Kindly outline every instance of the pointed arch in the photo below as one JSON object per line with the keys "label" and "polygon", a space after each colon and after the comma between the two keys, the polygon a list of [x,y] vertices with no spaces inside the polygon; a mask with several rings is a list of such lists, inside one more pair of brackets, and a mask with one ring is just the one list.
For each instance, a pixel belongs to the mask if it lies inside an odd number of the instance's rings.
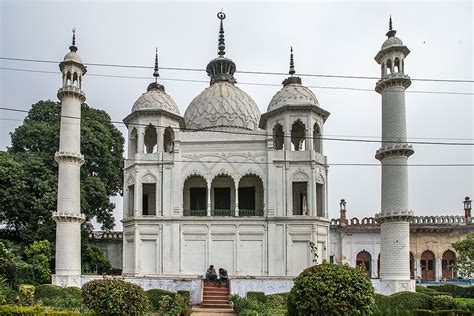
{"label": "pointed arch", "polygon": [[456,277],[455,274],[455,270],[454,272],[453,266],[456,262],[456,255],[452,250],[448,249],[443,253],[442,258],[442,278],[445,279],[452,279]]}
{"label": "pointed arch", "polygon": [[145,153],[149,154],[152,153],[156,153],[157,151],[157,135],[156,128],[151,124],[149,124],[145,129],[144,141],[145,145]]}
{"label": "pointed arch", "polygon": [[279,123],[278,123],[274,125],[273,130],[273,139],[274,149],[276,150],[280,150],[284,149],[284,133],[282,125]]}
{"label": "pointed arch", "polygon": [[401,69],[400,66],[400,60],[397,56],[394,61],[394,73],[399,73]]}
{"label": "pointed arch", "polygon": [[371,267],[372,262],[372,258],[370,254],[370,253],[365,250],[363,250],[359,252],[356,257],[356,266],[358,267],[362,267],[370,278],[371,275],[371,273],[372,265]]}
{"label": "pointed arch", "polygon": [[393,73],[392,62],[389,58],[387,61],[387,65],[386,70],[387,68],[386,74],[390,74]]}
{"label": "pointed arch", "polygon": [[420,263],[421,269],[421,278],[424,280],[433,280],[435,279],[436,271],[436,262],[434,253],[430,250],[425,250],[421,255]]}
{"label": "pointed arch", "polygon": [[305,139],[306,127],[303,122],[299,119],[298,119],[293,123],[291,131],[291,142],[293,146],[292,150],[295,151],[304,151],[305,149]]}
{"label": "pointed arch", "polygon": [[169,126],[166,128],[165,129],[163,139],[164,152],[173,152],[174,150],[174,133],[173,129]]}

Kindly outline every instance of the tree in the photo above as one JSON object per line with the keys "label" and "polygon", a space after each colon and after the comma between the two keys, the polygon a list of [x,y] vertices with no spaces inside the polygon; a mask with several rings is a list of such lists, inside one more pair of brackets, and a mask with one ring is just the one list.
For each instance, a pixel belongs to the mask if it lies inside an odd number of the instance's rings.
{"label": "tree", "polygon": [[[17,238],[28,242],[45,239],[54,240],[54,224],[51,218],[51,212],[56,209],[56,192],[58,167],[53,157],[59,146],[60,104],[52,101],[40,101],[33,105],[23,123],[11,135],[12,146],[8,149],[8,153],[0,152],[0,221],[4,223],[7,230]],[[81,151],[85,158],[85,163],[81,168],[81,210],[89,221],[95,216],[102,225],[102,229],[113,229],[113,210],[116,206],[108,200],[110,196],[122,193],[123,169],[123,150],[124,140],[122,134],[111,122],[109,115],[104,111],[92,108],[82,103],[81,140]],[[84,225],[86,230],[91,230],[90,225]]]}
{"label": "tree", "polygon": [[471,232],[466,235],[466,239],[459,241],[453,242],[452,245],[456,252],[457,252],[457,256],[456,261],[453,267],[459,274],[462,277],[466,278],[470,278],[474,271],[474,232]]}
{"label": "tree", "polygon": [[31,283],[38,285],[52,282],[51,281],[51,271],[50,264],[53,258],[52,253],[52,248],[51,243],[47,240],[43,240],[41,241],[35,241],[30,245],[26,246],[24,252],[26,258],[26,262],[30,265],[33,272],[34,277]]}
{"label": "tree", "polygon": [[366,315],[371,313],[375,300],[375,293],[370,280],[359,268],[354,268],[347,265],[324,263],[317,265],[305,269],[294,281],[294,285],[290,292],[287,303],[289,315]]}

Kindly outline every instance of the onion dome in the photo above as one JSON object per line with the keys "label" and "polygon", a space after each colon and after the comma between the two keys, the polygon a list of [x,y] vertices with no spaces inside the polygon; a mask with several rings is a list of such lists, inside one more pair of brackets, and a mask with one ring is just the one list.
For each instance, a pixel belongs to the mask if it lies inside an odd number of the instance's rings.
{"label": "onion dome", "polygon": [[410,50],[405,46],[400,38],[396,37],[395,38],[396,32],[397,31],[393,29],[391,16],[390,15],[389,22],[389,30],[386,34],[387,38],[384,42],[381,47],[381,49],[375,58],[377,62],[381,63],[381,56],[387,52],[389,51],[396,50],[402,51],[405,55],[405,56],[409,54]]}
{"label": "onion dome", "polygon": [[223,12],[219,12],[217,16],[220,20],[220,25],[218,45],[218,57],[210,61],[206,68],[207,73],[210,78],[210,86],[193,99],[185,112],[184,117],[186,123],[186,127],[190,129],[203,129],[221,127],[234,127],[252,130],[257,129],[260,116],[259,110],[256,104],[248,94],[235,86],[236,81],[233,76],[236,70],[236,64],[230,59],[225,57],[225,46],[223,22],[226,16]]}
{"label": "onion dome", "polygon": [[294,77],[295,71],[293,56],[293,50],[291,47],[290,58],[290,72],[289,70],[290,77],[286,78],[283,82],[283,88],[275,94],[268,105],[267,112],[275,110],[284,106],[305,106],[310,105],[319,106],[318,100],[313,92],[308,88],[302,85],[301,77]]}
{"label": "onion dome", "polygon": [[177,105],[173,99],[169,95],[165,93],[165,89],[163,85],[162,85],[157,82],[157,78],[159,77],[158,64],[158,58],[157,51],[156,49],[155,60],[155,64],[153,76],[155,77],[155,82],[149,84],[147,91],[140,96],[134,104],[132,108],[132,113],[138,111],[153,111],[162,110],[174,114],[179,115],[179,109]]}

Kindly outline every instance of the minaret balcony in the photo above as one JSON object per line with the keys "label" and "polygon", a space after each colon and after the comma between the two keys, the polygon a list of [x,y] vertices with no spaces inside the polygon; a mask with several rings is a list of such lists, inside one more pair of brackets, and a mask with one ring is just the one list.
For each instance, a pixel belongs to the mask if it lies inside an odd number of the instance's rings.
{"label": "minaret balcony", "polygon": [[53,212],[52,215],[53,220],[57,222],[76,222],[83,223],[85,220],[85,215],[80,213],[72,212]]}
{"label": "minaret balcony", "polygon": [[380,161],[388,157],[403,156],[407,157],[407,158],[411,156],[414,152],[412,145],[406,144],[400,144],[388,145],[390,146],[383,145],[383,147],[377,150],[376,153],[375,158]]}
{"label": "minaret balcony", "polygon": [[58,164],[61,163],[74,163],[80,166],[85,162],[84,157],[85,156],[79,153],[71,152],[69,152],[60,151],[55,153],[55,160]]}
{"label": "minaret balcony", "polygon": [[406,90],[411,84],[411,80],[409,76],[404,74],[404,73],[399,72],[397,73],[393,73],[385,75],[384,77],[377,82],[375,89],[376,92],[380,93],[386,88],[394,86],[403,86]]}
{"label": "minaret balcony", "polygon": [[387,222],[393,222],[406,221],[410,222],[413,218],[414,216],[414,212],[410,210],[399,210],[397,211],[382,211],[379,213],[375,213],[375,218],[376,222],[380,223]]}
{"label": "minaret balcony", "polygon": [[85,102],[86,98],[84,91],[83,91],[78,87],[71,85],[67,85],[59,89],[57,95],[58,99],[62,101],[65,97],[70,97],[77,98],[82,102],[80,103]]}

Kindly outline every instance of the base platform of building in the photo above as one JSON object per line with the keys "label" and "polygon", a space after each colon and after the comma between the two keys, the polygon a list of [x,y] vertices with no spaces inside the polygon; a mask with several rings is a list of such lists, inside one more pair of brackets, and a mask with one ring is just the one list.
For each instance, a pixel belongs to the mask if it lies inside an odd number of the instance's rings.
{"label": "base platform of building", "polygon": [[387,280],[375,279],[371,279],[373,285],[376,293],[386,295],[390,295],[397,292],[407,291],[414,292],[416,288],[416,284],[415,280]]}

